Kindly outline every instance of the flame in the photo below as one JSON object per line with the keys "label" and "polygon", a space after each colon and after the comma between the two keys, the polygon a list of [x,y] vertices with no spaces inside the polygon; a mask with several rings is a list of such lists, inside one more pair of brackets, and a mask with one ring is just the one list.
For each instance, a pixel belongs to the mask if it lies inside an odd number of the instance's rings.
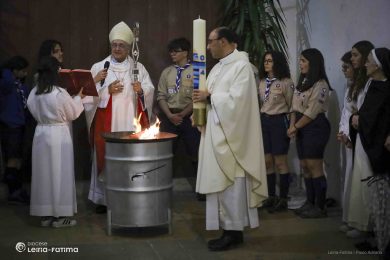
{"label": "flame", "polygon": [[150,126],[149,128],[142,131],[140,121],[139,123],[140,118],[139,116],[138,120],[136,119],[134,119],[134,124],[136,127],[135,133],[140,133],[139,138],[140,139],[154,139],[159,134],[159,130],[160,122],[158,118],[157,119],[154,125]]}
{"label": "flame", "polygon": [[142,128],[140,122],[141,114],[138,118],[134,118],[133,123],[136,129],[135,128],[135,133],[138,133],[142,131]]}

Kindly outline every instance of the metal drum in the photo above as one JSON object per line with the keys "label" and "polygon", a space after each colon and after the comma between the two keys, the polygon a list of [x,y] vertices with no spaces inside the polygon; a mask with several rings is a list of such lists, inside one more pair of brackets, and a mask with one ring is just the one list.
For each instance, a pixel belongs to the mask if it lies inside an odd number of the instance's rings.
{"label": "metal drum", "polygon": [[105,143],[105,175],[104,179],[106,191],[107,213],[107,234],[111,235],[112,226],[125,227],[147,227],[168,224],[170,234],[172,230],[171,209],[171,200],[173,184],[172,177],[172,142],[176,135],[162,132],[152,139],[140,140],[137,135],[130,132],[113,132],[104,134]]}

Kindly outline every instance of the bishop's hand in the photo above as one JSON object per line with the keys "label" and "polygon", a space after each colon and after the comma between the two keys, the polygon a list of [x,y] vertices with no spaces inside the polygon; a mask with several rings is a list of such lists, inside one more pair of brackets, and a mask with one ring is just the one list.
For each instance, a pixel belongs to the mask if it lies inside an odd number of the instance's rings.
{"label": "bishop's hand", "polygon": [[143,90],[140,82],[137,81],[133,83],[132,84],[134,92],[141,96],[142,94],[143,96]]}
{"label": "bishop's hand", "polygon": [[123,84],[121,84],[119,80],[117,80],[113,82],[108,86],[108,90],[110,94],[122,93],[120,92],[122,92],[124,87]]}
{"label": "bishop's hand", "polygon": [[94,78],[94,80],[95,84],[102,81],[103,80],[107,77],[107,69],[102,69],[104,70],[99,71]]}

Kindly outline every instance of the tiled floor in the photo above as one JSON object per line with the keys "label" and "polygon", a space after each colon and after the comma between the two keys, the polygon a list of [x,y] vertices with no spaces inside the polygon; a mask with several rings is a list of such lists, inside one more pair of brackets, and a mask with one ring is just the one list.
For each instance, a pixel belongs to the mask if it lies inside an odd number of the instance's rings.
{"label": "tiled floor", "polygon": [[[186,178],[174,179],[173,204],[173,232],[170,236],[166,226],[149,228],[129,228],[115,229],[112,236],[106,236],[106,215],[95,215],[93,206],[87,201],[88,182],[78,182],[78,204],[79,212],[76,216],[78,223],[76,227],[59,229],[39,227],[39,219],[29,216],[29,206],[15,206],[7,205],[4,185],[0,185],[0,259],[140,259],[200,259],[204,260],[211,259],[316,259],[379,259],[373,255],[364,255],[360,252],[355,251],[353,244],[360,241],[347,239],[344,234],[337,231],[340,224],[340,211],[336,209],[329,210],[329,217],[325,219],[304,220],[295,216],[291,211],[272,215],[264,211],[260,211],[260,227],[253,230],[247,230],[244,235],[245,243],[241,246],[233,250],[222,252],[209,252],[206,245],[209,239],[219,236],[219,232],[205,230],[205,203],[197,201]],[[26,244],[28,249],[35,248],[30,242],[43,242],[45,246],[58,251],[66,247],[78,252],[57,253],[16,252],[15,246],[19,241]]]}

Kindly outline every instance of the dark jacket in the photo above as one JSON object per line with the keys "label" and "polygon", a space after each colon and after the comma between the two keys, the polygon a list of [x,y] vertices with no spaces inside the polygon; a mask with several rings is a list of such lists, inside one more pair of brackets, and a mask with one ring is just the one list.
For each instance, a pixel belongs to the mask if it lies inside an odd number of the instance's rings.
{"label": "dark jacket", "polygon": [[359,116],[359,121],[358,128],[359,134],[363,147],[369,158],[374,174],[379,174],[390,173],[390,153],[384,146],[385,141],[390,132],[390,81],[377,81],[373,80],[369,87],[363,104],[358,112]]}
{"label": "dark jacket", "polygon": [[29,94],[29,90],[24,84],[14,77],[13,73],[8,69],[4,69],[1,71],[0,84],[0,123],[4,124],[9,127],[13,128],[17,127],[24,126],[26,122],[26,116],[28,112],[26,105],[27,99]]}

